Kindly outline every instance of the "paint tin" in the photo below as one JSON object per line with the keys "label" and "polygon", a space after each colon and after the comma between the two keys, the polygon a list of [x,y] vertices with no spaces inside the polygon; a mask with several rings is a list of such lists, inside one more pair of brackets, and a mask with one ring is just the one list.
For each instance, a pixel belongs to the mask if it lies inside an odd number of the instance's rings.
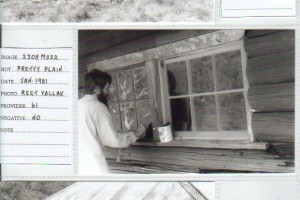
{"label": "paint tin", "polygon": [[169,123],[168,125],[164,126],[158,127],[158,131],[159,139],[161,143],[166,143],[172,141],[173,139],[172,131],[171,126]]}

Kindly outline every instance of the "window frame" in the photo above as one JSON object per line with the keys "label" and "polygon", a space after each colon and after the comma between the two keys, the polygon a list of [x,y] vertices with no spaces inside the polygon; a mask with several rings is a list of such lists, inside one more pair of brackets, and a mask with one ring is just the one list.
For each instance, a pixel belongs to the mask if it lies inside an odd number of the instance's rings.
{"label": "window frame", "polygon": [[[114,103],[118,104],[119,109],[120,113],[119,112],[120,121],[120,125],[122,129],[122,114],[121,108],[120,106],[122,102],[130,101],[134,101],[135,111],[137,127],[139,124],[139,122],[137,110],[137,101],[141,100],[145,100],[145,99],[149,100],[149,105],[151,112],[151,118],[152,124],[155,119],[155,117],[153,111],[154,103],[153,96],[153,92],[152,81],[150,76],[147,76],[148,96],[148,98],[146,98],[136,99],[136,97],[134,93],[134,98],[131,100],[120,100],[118,88],[118,80],[116,80],[117,93],[118,97],[118,101],[108,101],[109,105],[110,103]],[[109,70],[104,70],[108,73],[114,73],[116,74],[121,71],[129,70],[131,71],[131,75],[133,76],[133,71],[136,69],[144,68],[147,74],[153,74],[152,71],[151,67],[148,62],[142,62],[136,64],[125,66],[120,67]],[[132,78],[133,89],[134,88],[135,88],[133,77]],[[128,131],[123,129],[121,130],[124,131]],[[117,76],[116,79],[118,79]]]}
{"label": "window frame", "polygon": [[[244,40],[233,42],[212,47],[205,48],[199,51],[182,55],[178,55],[175,57],[165,58],[158,60],[159,70],[159,76],[161,85],[160,88],[161,92],[162,114],[164,123],[171,121],[170,99],[174,98],[178,98],[178,96],[173,97],[169,97],[168,82],[166,66],[168,64],[184,61],[186,62],[187,70],[188,85],[189,89],[189,94],[185,95],[180,95],[180,97],[185,97],[202,96],[209,93],[214,94],[219,94],[235,92],[242,92],[245,100],[246,117],[247,129],[244,131],[174,131],[173,134],[175,138],[184,139],[195,139],[218,140],[244,140],[254,142],[254,138],[252,130],[251,121],[251,110],[248,99],[248,93],[249,85],[246,72],[247,60],[246,53],[244,47]],[[232,51],[234,51],[238,49],[241,53],[242,74],[243,80],[244,89],[235,89],[231,90],[207,92],[200,94],[193,94],[191,90],[192,88],[191,86],[192,82],[190,70],[190,64],[189,60],[202,57],[211,56]],[[192,98],[190,98],[192,118],[192,123],[195,127],[195,118],[194,105],[192,102]],[[213,61],[213,69],[215,67]]]}

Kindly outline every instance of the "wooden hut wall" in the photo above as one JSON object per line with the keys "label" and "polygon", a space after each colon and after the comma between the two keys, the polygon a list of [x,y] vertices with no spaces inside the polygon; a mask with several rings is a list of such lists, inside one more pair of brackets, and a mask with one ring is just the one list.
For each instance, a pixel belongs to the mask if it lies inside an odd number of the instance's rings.
{"label": "wooden hut wall", "polygon": [[252,120],[252,126],[256,141],[275,142],[294,142],[294,92],[295,86],[294,82],[295,62],[295,32],[292,30],[284,30],[260,31],[255,30],[251,31],[246,31],[245,48],[248,57],[247,64],[247,73],[249,84],[248,96],[250,105],[253,111]]}

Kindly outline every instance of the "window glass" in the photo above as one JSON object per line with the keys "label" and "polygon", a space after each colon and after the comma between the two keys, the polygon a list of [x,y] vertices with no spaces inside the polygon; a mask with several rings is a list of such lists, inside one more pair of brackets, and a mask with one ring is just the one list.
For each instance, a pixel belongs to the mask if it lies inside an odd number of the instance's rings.
{"label": "window glass", "polygon": [[174,96],[188,94],[189,88],[188,90],[187,74],[186,61],[182,61],[184,62],[180,62],[169,64],[167,66],[167,72],[168,80],[169,92],[170,96]]}
{"label": "window glass", "polygon": [[152,122],[152,115],[149,97],[149,92],[148,79],[146,71],[146,68],[140,66],[131,66],[126,69],[114,71],[109,73],[112,77],[112,83],[110,86],[110,91],[108,96],[109,102],[109,110],[111,114],[113,123],[117,130],[126,131],[132,130],[136,129],[139,124],[143,124],[148,125]]}
{"label": "window glass", "polygon": [[191,129],[191,118],[190,103],[189,98],[179,98],[175,99],[171,99],[170,103],[171,109],[172,122],[172,126],[174,131],[190,131]]}
{"label": "window glass", "polygon": [[214,95],[211,95],[207,96],[203,96],[195,97],[194,100],[196,128],[197,131],[218,131],[218,126],[217,117],[216,106],[215,97]]}
{"label": "window glass", "polygon": [[118,85],[119,99],[122,100],[132,100],[134,99],[133,82],[131,69],[127,69],[129,70],[125,70],[118,72],[117,73],[117,81]]}
{"label": "window glass", "polygon": [[122,130],[132,130],[136,128],[137,128],[136,110],[135,106],[135,102],[133,101],[128,101],[124,102],[121,102],[120,105],[122,124]]}
{"label": "window glass", "polygon": [[228,94],[218,95],[220,111],[220,120],[221,130],[245,130],[246,128],[246,114],[245,103],[244,98],[242,93],[231,93],[233,94]]}
{"label": "window glass", "polygon": [[109,102],[113,102],[118,101],[118,94],[117,89],[116,74],[114,73],[109,73],[112,77],[112,82],[110,86],[108,96],[108,100]]}
{"label": "window glass", "polygon": [[137,100],[136,102],[137,112],[137,116],[138,124],[143,124],[148,125],[152,122],[152,118],[150,104],[149,99],[145,99],[141,100]]}
{"label": "window glass", "polygon": [[147,98],[148,96],[148,85],[147,74],[145,68],[138,68],[133,70],[133,76],[135,91],[135,97],[136,99]]}
{"label": "window glass", "polygon": [[204,57],[191,60],[190,62],[192,79],[192,83],[193,93],[197,93],[210,92],[214,91],[214,81],[212,64],[212,60],[211,56],[207,56],[209,57]]}
{"label": "window glass", "polygon": [[242,63],[241,65],[241,55],[240,51],[232,51],[230,52],[223,53],[215,56],[216,61],[217,81],[217,91],[234,89],[243,88]]}
{"label": "window glass", "polygon": [[[190,59],[189,56],[179,62],[171,63],[166,65],[166,72],[168,76],[169,95],[171,118],[172,126],[174,131],[200,131],[198,132],[238,131],[247,130],[247,121],[246,108],[244,94],[242,59],[240,50],[236,50],[218,54],[213,54],[206,56],[195,58]],[[177,95],[185,95],[184,98]],[[188,67],[186,63],[189,63]]]}
{"label": "window glass", "polygon": [[120,131],[121,130],[121,126],[120,111],[119,104],[117,103],[109,103],[108,105],[110,113],[112,117],[112,121],[116,129],[116,130]]}

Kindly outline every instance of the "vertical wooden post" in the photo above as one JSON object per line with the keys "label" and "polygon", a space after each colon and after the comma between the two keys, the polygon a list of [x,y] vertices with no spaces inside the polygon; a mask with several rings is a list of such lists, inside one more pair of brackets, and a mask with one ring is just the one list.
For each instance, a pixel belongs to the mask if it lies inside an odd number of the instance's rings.
{"label": "vertical wooden post", "polygon": [[155,61],[148,61],[145,63],[146,67],[147,77],[148,83],[149,97],[150,105],[152,116],[153,133],[153,137],[154,141],[159,141],[158,133],[156,128],[158,127],[161,122],[160,121],[159,112],[157,102],[157,98],[156,93],[157,95],[156,88],[156,80],[155,76],[156,72],[155,65]]}

